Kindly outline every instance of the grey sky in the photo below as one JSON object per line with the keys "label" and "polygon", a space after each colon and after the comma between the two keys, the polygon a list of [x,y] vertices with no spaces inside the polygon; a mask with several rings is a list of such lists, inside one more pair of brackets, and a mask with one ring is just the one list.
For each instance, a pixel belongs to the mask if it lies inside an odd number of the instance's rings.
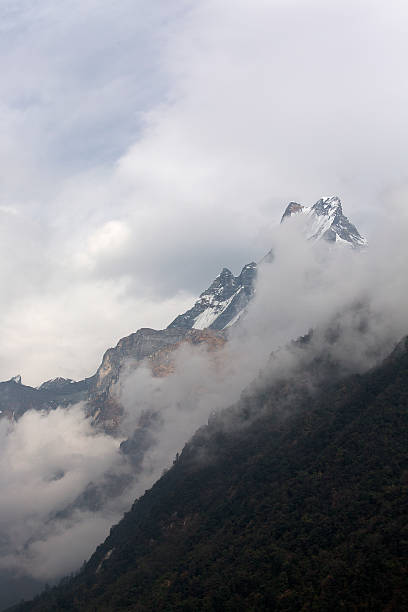
{"label": "grey sky", "polygon": [[269,247],[270,228],[278,222],[287,200],[298,200],[310,205],[322,195],[339,194],[346,213],[368,239],[386,220],[389,200],[406,189],[408,83],[406,76],[408,9],[404,2],[291,0],[122,1],[116,4],[102,0],[23,1],[0,2],[0,160],[2,171],[0,186],[1,281],[0,316],[2,339],[0,350],[0,380],[21,372],[25,381],[34,384],[58,375],[76,378],[93,373],[105,348],[141,326],[162,327],[183,310],[225,265],[237,272],[247,261],[260,258]]}

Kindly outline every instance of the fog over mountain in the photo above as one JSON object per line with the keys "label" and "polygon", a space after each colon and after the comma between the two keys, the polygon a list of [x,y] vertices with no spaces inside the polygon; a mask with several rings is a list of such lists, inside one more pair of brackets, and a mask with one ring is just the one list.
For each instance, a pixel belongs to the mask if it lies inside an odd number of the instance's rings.
{"label": "fog over mountain", "polygon": [[[232,406],[246,389],[286,375],[300,376],[312,393],[317,380],[305,374],[307,361],[324,353],[336,377],[363,372],[380,362],[407,332],[408,125],[405,119],[408,97],[406,74],[408,6],[400,1],[257,0],[174,0],[123,0],[115,6],[106,0],[20,1],[0,5],[0,131],[0,241],[1,319],[0,385],[0,587],[11,576],[49,582],[78,569],[129,507],[167,469],[193,433],[217,411]],[[306,354],[295,340],[307,336]]]}
{"label": "fog over mountain", "polygon": [[408,10],[404,2],[392,1],[392,10],[382,2],[260,1],[147,2],[126,0],[116,7],[106,1],[30,2],[25,0],[0,6],[2,71],[0,119],[2,127],[0,204],[2,297],[0,305],[3,341],[0,350],[0,379],[5,380],[21,372],[25,382],[35,385],[55,376],[79,379],[95,371],[101,353],[120,338],[142,326],[160,328],[189,307],[224,265],[236,276],[247,262],[259,260],[269,247],[270,228],[282,214],[282,203],[290,199],[310,206],[323,194],[338,194],[347,205],[347,214],[368,239],[391,213],[388,203],[395,192],[403,193],[407,183],[405,117],[407,97],[404,60],[408,45],[403,28]]}
{"label": "fog over mountain", "polygon": [[[408,297],[406,267],[407,255],[403,240],[407,225],[407,214],[397,207],[388,222],[367,249],[357,250],[325,240],[313,241],[305,239],[303,218],[299,215],[279,226],[271,236],[273,259],[267,257],[259,266],[254,296],[240,321],[229,329],[229,340],[213,354],[204,346],[181,345],[174,355],[174,368],[164,377],[155,377],[146,363],[136,369],[133,362],[123,370],[113,392],[126,410],[114,437],[92,426],[84,406],[80,404],[47,412],[27,411],[17,422],[1,421],[1,443],[0,482],[4,502],[0,515],[3,536],[0,551],[0,567],[17,575],[28,575],[44,581],[51,580],[76,570],[106,535],[111,525],[117,521],[132,501],[154,483],[198,427],[206,423],[211,414],[236,402],[242,391],[256,379],[258,386],[279,376],[296,376],[305,353],[291,341],[315,329],[308,351],[309,359],[325,350],[335,365],[336,376],[365,371],[383,359],[407,330]],[[140,450],[136,466],[120,450],[120,444],[133,433]],[[336,341],[327,347],[327,331],[336,336]],[[102,497],[93,498],[92,489],[102,491]],[[126,486],[112,485],[123,480]]]}

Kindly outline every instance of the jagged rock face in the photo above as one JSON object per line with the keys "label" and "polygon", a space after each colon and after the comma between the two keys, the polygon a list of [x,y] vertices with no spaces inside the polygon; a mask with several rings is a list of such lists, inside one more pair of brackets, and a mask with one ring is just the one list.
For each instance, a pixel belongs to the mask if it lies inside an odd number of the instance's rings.
{"label": "jagged rock face", "polygon": [[187,330],[178,329],[156,330],[146,328],[142,328],[136,332],[120,340],[115,348],[111,348],[106,351],[103,357],[102,363],[98,369],[93,387],[93,393],[100,394],[106,392],[113,382],[117,380],[122,366],[128,360],[140,361],[167,345],[173,345],[182,341],[186,334]]}
{"label": "jagged rock face", "polygon": [[[202,329],[206,328],[222,330],[227,328],[236,322],[244,311],[253,296],[257,269],[257,264],[253,262],[244,267],[240,275],[235,278],[229,269],[224,268],[221,273],[213,282],[207,290],[202,293],[193,307],[178,317],[170,324],[168,328],[190,328]],[[308,238],[315,240],[323,239],[330,242],[340,242],[345,243],[355,248],[365,246],[366,241],[344,215],[342,209],[340,199],[336,197],[320,198],[313,207],[307,207],[295,202],[290,202],[283,215],[282,222],[294,215],[302,214],[305,218],[305,227]],[[271,257],[269,253],[264,260]]]}
{"label": "jagged rock face", "polygon": [[165,377],[175,372],[175,352],[183,343],[193,345],[206,344],[208,352],[215,352],[224,346],[226,339],[224,333],[213,330],[176,329],[156,330],[144,328],[120,340],[116,347],[108,350],[105,354],[90,391],[89,412],[93,417],[94,422],[102,424],[108,431],[114,431],[118,426],[122,412],[122,408],[114,391],[114,385],[119,378],[122,369],[132,362],[133,368],[137,368],[141,363],[145,363],[150,369],[154,377]]}
{"label": "jagged rock face", "polygon": [[[244,267],[239,277],[234,277],[230,270],[225,267],[207,290],[203,292],[192,308],[174,319],[168,328],[191,328],[202,329],[207,328],[221,330],[228,328],[235,323],[244,312],[249,302],[254,295],[257,264],[253,262]],[[303,215],[305,220],[305,232],[308,238],[314,240],[322,239],[329,242],[343,243],[357,249],[364,246],[368,243],[343,213],[340,198],[334,197],[322,198],[310,208],[295,202],[290,202],[283,215],[281,222],[285,221],[293,215]],[[273,254],[271,250],[260,262],[273,261]]]}
{"label": "jagged rock face", "polygon": [[193,329],[188,331],[181,342],[173,345],[168,345],[147,357],[147,362],[154,376],[159,377],[164,377],[174,372],[176,368],[175,355],[175,351],[183,344],[188,344],[192,346],[205,344],[209,353],[215,353],[225,345],[226,341],[226,335],[222,332],[208,329],[202,330]]}
{"label": "jagged rock face", "polygon": [[307,207],[297,203],[291,202],[286,209],[283,215],[281,222],[285,221],[293,215],[301,214],[305,222],[304,230],[308,239],[317,240],[322,239],[331,242],[336,242],[346,244],[354,248],[360,248],[366,246],[367,242],[365,238],[361,236],[357,229],[348,219],[343,213],[341,202],[337,196],[320,198],[312,207]]}
{"label": "jagged rock face", "polygon": [[235,277],[229,269],[224,268],[220,274],[213,282],[208,289],[201,294],[199,299],[191,309],[179,316],[169,325],[168,329],[177,328],[188,329],[192,328],[222,330],[229,326],[247,305],[253,294],[256,275],[256,263],[252,262],[244,267],[239,276]]}

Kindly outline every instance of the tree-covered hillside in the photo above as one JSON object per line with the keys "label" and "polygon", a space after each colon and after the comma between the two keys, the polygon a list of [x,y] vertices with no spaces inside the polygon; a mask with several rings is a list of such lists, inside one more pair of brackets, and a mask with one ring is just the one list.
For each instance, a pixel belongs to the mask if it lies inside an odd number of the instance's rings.
{"label": "tree-covered hillside", "polygon": [[408,452],[408,344],[405,340],[381,366],[366,374],[353,376],[331,385],[325,384],[317,394],[294,398],[291,414],[276,410],[277,386],[248,393],[236,408],[214,418],[194,436],[170,469],[131,509],[76,577],[30,602],[15,608],[20,611],[183,611],[225,611],[402,610],[408,609]]}

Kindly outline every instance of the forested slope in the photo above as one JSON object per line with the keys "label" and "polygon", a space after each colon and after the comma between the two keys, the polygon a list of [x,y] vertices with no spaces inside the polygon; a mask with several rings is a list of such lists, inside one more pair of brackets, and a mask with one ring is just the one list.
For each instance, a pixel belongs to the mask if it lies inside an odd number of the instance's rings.
{"label": "forested slope", "polygon": [[132,508],[101,545],[79,575],[29,603],[16,607],[18,611],[75,610],[81,611],[158,610],[199,611],[280,610],[408,610],[408,537],[407,514],[408,486],[408,353],[406,340],[380,367],[366,374],[323,385],[317,396],[298,399],[291,415],[275,410],[277,387],[247,394],[237,407],[210,421],[209,425],[198,432],[172,467]]}

